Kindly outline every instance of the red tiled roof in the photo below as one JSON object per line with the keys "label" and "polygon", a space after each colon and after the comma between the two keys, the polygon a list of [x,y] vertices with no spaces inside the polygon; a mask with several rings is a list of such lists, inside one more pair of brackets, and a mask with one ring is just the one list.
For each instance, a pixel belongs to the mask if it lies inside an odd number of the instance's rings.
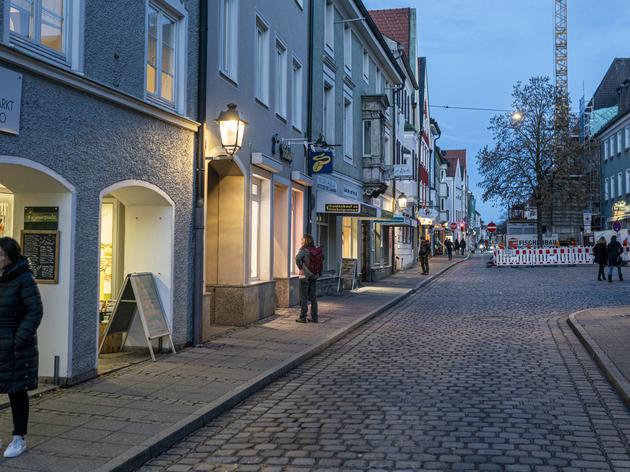
{"label": "red tiled roof", "polygon": [[459,165],[462,170],[462,173],[465,173],[466,169],[466,150],[443,150],[443,154],[447,161],[449,165],[447,169],[447,176],[454,177],[458,161],[459,161]]}
{"label": "red tiled roof", "polygon": [[371,10],[368,12],[383,35],[388,37],[400,43],[404,49],[407,58],[409,56],[410,28],[411,8],[401,8],[397,9],[393,9]]}

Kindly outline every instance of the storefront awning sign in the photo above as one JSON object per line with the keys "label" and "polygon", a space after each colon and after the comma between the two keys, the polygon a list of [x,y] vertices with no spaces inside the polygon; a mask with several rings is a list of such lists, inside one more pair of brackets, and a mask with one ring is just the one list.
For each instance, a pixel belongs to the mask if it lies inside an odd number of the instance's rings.
{"label": "storefront awning sign", "polygon": [[417,227],[418,223],[416,219],[406,216],[402,215],[395,215],[390,219],[380,220],[376,220],[377,223],[380,223],[386,226],[404,226]]}
{"label": "storefront awning sign", "polygon": [[381,217],[381,209],[362,202],[345,198],[331,192],[322,191],[317,193],[317,213],[332,214],[340,216],[344,216],[364,218],[377,218]]}
{"label": "storefront awning sign", "polygon": [[332,150],[328,148],[320,148],[311,146],[309,149],[309,165],[313,175],[324,174],[331,174],[333,171],[333,162],[334,154]]}

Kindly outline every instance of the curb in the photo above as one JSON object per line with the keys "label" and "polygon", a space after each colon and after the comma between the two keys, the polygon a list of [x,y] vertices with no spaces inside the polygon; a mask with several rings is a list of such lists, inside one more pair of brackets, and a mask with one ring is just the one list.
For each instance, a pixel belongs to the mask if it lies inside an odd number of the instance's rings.
{"label": "curb", "polygon": [[618,369],[614,363],[600,346],[595,341],[577,319],[577,315],[589,310],[583,310],[570,314],[567,320],[568,324],[595,361],[613,387],[621,397],[625,404],[630,408],[630,383]]}
{"label": "curb", "polygon": [[323,351],[339,340],[410,296],[442,274],[458,264],[469,260],[470,256],[455,262],[418,283],[415,287],[410,289],[345,327],[330,335],[322,341],[287,359],[277,366],[263,373],[241,386],[229,392],[154,436],[139,445],[134,447],[98,468],[96,472],[131,472],[150,460],[156,457],[176,443],[222,414],[228,411],[241,402],[274,381],[288,373],[296,367]]}

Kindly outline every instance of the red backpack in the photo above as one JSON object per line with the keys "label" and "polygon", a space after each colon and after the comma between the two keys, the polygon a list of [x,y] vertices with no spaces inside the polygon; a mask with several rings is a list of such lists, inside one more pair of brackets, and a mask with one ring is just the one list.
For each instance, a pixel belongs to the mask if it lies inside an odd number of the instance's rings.
{"label": "red backpack", "polygon": [[311,246],[307,248],[309,254],[308,263],[306,264],[308,271],[315,275],[320,275],[323,271],[323,248]]}

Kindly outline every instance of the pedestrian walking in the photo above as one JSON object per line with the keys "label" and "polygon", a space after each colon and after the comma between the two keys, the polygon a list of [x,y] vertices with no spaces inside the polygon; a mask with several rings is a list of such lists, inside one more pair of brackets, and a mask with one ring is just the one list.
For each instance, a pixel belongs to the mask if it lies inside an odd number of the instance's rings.
{"label": "pedestrian walking", "polygon": [[606,266],[608,258],[606,240],[604,237],[600,237],[597,243],[593,249],[594,259],[594,263],[598,265],[599,268],[598,273],[598,281],[606,281],[606,276],[604,271],[604,267]]}
{"label": "pedestrian walking", "polygon": [[613,235],[610,242],[607,247],[607,256],[609,269],[608,270],[608,281],[612,283],[612,277],[613,267],[617,267],[618,276],[620,281],[623,281],[623,278],[621,268],[623,249],[622,245],[617,241],[616,235]]}
{"label": "pedestrian walking", "polygon": [[460,246],[461,254],[461,255],[465,255],[466,246],[466,242],[464,238],[462,238],[459,245]]}
{"label": "pedestrian walking", "polygon": [[36,332],[43,314],[41,297],[29,266],[28,259],[21,255],[21,249],[16,240],[4,236],[0,241],[0,393],[8,393],[13,419],[13,439],[4,453],[4,457],[17,457],[27,449],[26,439],[29,411],[28,391],[36,389],[38,385],[38,353]]}
{"label": "pedestrian walking", "polygon": [[309,321],[316,323],[318,322],[318,310],[316,290],[317,288],[317,281],[323,270],[323,261],[324,259],[322,247],[315,247],[313,237],[309,234],[304,234],[301,243],[302,245],[295,259],[297,265],[300,270],[300,298],[301,310],[300,315],[296,322],[307,323],[308,303],[310,300],[311,306],[311,317]]}
{"label": "pedestrian walking", "polygon": [[451,240],[449,239],[447,239],[444,244],[446,248],[448,256],[449,261],[452,260],[453,244]]}
{"label": "pedestrian walking", "polygon": [[459,254],[460,248],[459,240],[456,238],[455,237],[453,248],[456,255]]}
{"label": "pedestrian walking", "polygon": [[430,247],[430,243],[428,239],[423,239],[420,246],[419,251],[420,260],[421,264],[422,272],[423,275],[429,275],[429,265]]}

